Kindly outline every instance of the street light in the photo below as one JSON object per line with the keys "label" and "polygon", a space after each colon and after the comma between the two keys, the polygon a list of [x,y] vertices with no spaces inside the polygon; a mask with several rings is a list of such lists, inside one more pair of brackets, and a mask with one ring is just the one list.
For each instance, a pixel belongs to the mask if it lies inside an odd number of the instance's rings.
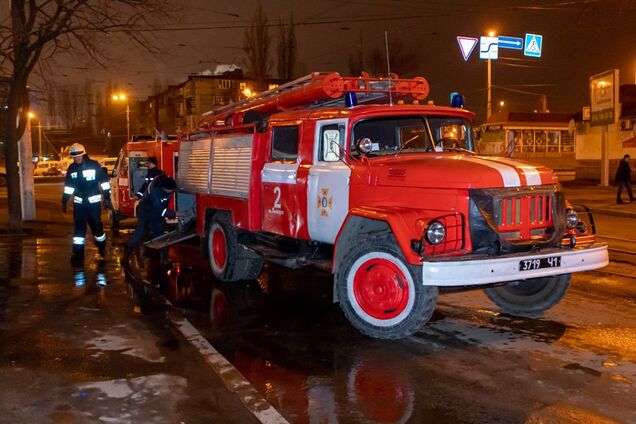
{"label": "street light", "polygon": [[125,102],[126,106],[126,117],[127,137],[127,141],[130,141],[130,112],[128,100],[127,95],[124,93],[120,93],[116,94],[113,94],[112,98],[114,102],[118,103],[122,103]]}
{"label": "street light", "polygon": [[[492,78],[491,65],[491,61],[490,57],[487,61],[487,121],[490,117],[492,112],[492,105],[491,90],[492,86],[491,82]],[[489,37],[496,37],[496,32],[491,30],[487,32]]]}
{"label": "street light", "polygon": [[[42,161],[43,160],[42,151],[42,129],[41,120],[38,119],[38,126],[37,124],[38,132],[38,162]],[[34,112],[30,111],[27,114],[29,121],[30,128],[34,128],[31,121],[36,118],[37,118],[37,116]]]}

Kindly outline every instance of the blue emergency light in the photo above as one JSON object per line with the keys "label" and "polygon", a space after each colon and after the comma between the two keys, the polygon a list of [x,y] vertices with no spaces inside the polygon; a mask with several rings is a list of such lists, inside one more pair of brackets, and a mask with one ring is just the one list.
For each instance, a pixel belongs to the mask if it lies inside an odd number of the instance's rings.
{"label": "blue emergency light", "polygon": [[346,92],[345,95],[345,101],[346,107],[353,107],[357,105],[358,104],[357,99],[355,92]]}
{"label": "blue emergency light", "polygon": [[464,95],[462,95],[457,92],[452,92],[450,95],[450,101],[451,107],[458,108],[463,108],[465,103],[465,100]]}

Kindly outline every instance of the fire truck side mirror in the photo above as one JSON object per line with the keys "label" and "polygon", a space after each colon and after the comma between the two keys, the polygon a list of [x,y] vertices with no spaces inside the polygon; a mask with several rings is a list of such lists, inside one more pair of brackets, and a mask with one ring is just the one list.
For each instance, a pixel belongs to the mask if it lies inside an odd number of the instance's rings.
{"label": "fire truck side mirror", "polygon": [[323,156],[322,160],[328,162],[336,162],[341,160],[340,132],[339,130],[338,130],[326,129],[328,130],[324,130],[323,137]]}
{"label": "fire truck side mirror", "polygon": [[363,138],[356,141],[356,150],[365,155],[369,154],[372,150],[373,148],[373,144],[370,138]]}

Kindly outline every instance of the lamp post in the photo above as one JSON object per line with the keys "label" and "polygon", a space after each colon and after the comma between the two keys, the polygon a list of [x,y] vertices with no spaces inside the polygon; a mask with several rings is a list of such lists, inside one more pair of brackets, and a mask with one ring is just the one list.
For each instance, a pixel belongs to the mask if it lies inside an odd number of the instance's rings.
{"label": "lamp post", "polygon": [[130,141],[130,112],[128,99],[126,94],[124,93],[120,93],[118,94],[114,94],[112,97],[113,101],[117,103],[125,102],[126,108],[126,120],[127,136],[127,140],[125,141]]}
{"label": "lamp post", "polygon": [[[492,83],[491,84],[492,76],[492,68],[491,61],[490,57],[487,61],[487,120],[489,119],[492,113],[492,99],[491,95]],[[489,31],[488,34],[489,37],[495,37],[496,35],[495,31]]]}

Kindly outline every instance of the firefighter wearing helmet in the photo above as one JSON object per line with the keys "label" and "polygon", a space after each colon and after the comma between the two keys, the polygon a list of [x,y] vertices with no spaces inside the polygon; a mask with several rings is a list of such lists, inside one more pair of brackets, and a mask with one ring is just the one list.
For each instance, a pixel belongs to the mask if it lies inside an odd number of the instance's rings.
{"label": "firefighter wearing helmet", "polygon": [[67,171],[66,175],[62,200],[62,210],[65,214],[67,207],[67,203],[71,196],[73,197],[73,211],[74,227],[71,262],[75,264],[83,264],[86,233],[86,227],[89,225],[101,258],[106,256],[106,237],[101,219],[102,197],[105,207],[109,210],[112,206],[110,196],[110,185],[108,177],[97,161],[90,159],[85,150],[84,146],[75,142],[70,148],[69,153],[73,160]]}

